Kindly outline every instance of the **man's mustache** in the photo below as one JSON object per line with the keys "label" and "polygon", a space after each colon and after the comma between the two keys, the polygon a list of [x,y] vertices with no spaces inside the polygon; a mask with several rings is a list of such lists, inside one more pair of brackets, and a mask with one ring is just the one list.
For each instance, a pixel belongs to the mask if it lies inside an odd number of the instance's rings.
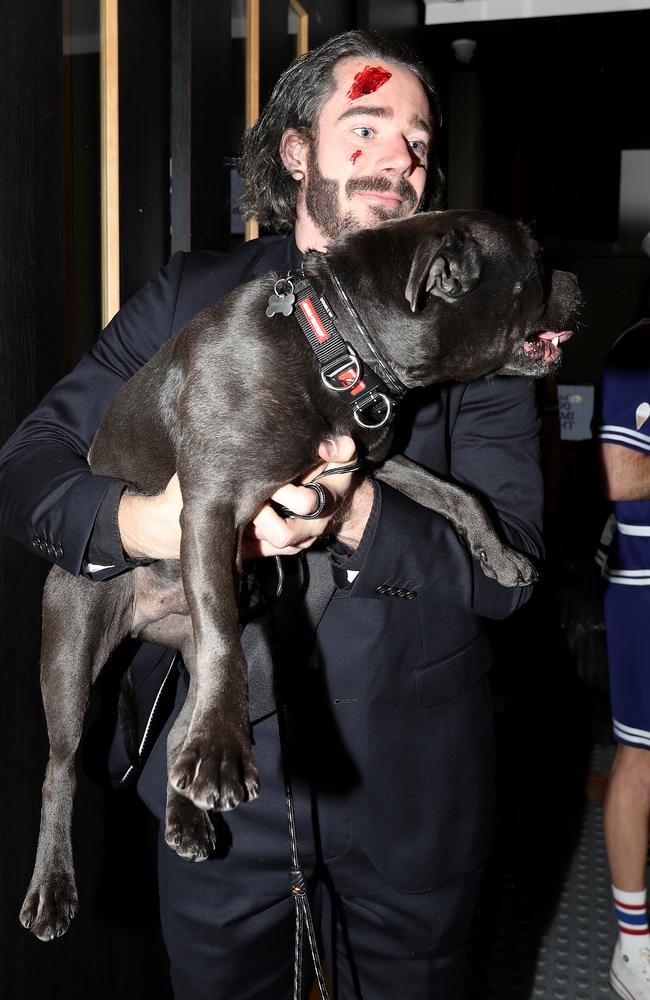
{"label": "man's mustache", "polygon": [[349,179],[345,185],[345,192],[348,197],[356,191],[376,191],[382,193],[395,193],[410,207],[415,207],[418,201],[417,196],[413,188],[403,176],[395,185],[387,177],[359,177]]}

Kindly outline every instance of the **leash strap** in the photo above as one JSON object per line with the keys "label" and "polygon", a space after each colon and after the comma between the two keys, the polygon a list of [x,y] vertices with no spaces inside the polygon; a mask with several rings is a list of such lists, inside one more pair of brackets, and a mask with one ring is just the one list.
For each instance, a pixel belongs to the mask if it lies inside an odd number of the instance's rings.
{"label": "leash strap", "polygon": [[342,465],[334,468],[325,470],[321,473],[311,482],[302,485],[313,490],[317,494],[318,502],[316,509],[311,514],[297,514],[278,502],[271,500],[272,507],[285,518],[308,520],[316,519],[322,515],[327,503],[327,499],[325,491],[318,481],[323,478],[335,475],[346,474],[352,473],[361,469],[362,465],[362,461],[356,461],[346,465]]}
{"label": "leash strap", "polygon": [[307,890],[306,883],[299,856],[291,779],[288,761],[288,752],[286,736],[286,725],[284,717],[284,707],[278,703],[277,714],[289,834],[291,867],[289,873],[289,885],[295,908],[294,983],[293,1000],[302,1000],[302,965],[304,938],[306,932],[318,985],[323,1000],[330,1000],[320,958]]}

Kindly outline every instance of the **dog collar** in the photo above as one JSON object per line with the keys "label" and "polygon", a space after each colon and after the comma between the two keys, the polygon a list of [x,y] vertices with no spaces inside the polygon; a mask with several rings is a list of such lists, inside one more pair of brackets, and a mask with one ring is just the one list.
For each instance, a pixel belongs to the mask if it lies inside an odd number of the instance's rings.
{"label": "dog collar", "polygon": [[327,388],[338,393],[353,408],[355,421],[363,428],[374,429],[385,425],[394,417],[395,400],[391,397],[404,395],[405,389],[387,366],[330,268],[336,293],[345,306],[384,375],[389,374],[384,381],[372,367],[366,366],[355,350],[341,335],[336,325],[334,313],[324,295],[319,295],[302,270],[297,275],[292,271],[276,282],[273,293],[269,298],[266,314],[269,318],[279,313],[287,316],[294,314],[307,341],[317,357],[322,381]]}
{"label": "dog collar", "polygon": [[341,284],[339,279],[326,258],[325,262],[335,289],[340,300],[347,310],[366,346],[372,355],[382,378],[396,397],[400,398],[406,393],[407,389],[397,376],[383,356]]}

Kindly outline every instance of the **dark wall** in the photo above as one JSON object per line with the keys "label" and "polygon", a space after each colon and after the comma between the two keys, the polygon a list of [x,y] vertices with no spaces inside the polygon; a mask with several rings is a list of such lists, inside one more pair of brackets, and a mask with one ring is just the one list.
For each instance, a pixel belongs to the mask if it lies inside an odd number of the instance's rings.
{"label": "dark wall", "polygon": [[231,108],[244,84],[243,68],[240,76],[233,74],[230,5],[203,0],[171,0],[171,84],[172,250],[228,250],[230,243],[229,204],[229,174],[224,161],[230,154]]}
{"label": "dark wall", "polygon": [[123,302],[146,282],[169,257],[169,201],[170,17],[168,0],[130,0],[119,7],[120,140],[120,206],[121,298]]}
{"label": "dark wall", "polygon": [[[147,824],[135,799],[108,791],[82,772],[74,829],[81,911],[67,936],[50,944],[37,941],[18,923],[18,913],[31,876],[39,824],[40,788],[48,750],[38,682],[40,595],[45,566],[9,539],[0,541],[0,919],[0,993],[8,1000],[76,1000],[125,998],[167,1000],[166,965],[158,929],[152,852],[147,849]],[[62,5],[26,0],[20,4],[3,4],[0,58],[7,85],[0,103],[1,148],[0,167],[0,438],[2,442],[64,370],[64,109],[64,71],[61,14]],[[97,717],[99,703],[95,697],[92,714]]]}
{"label": "dark wall", "polygon": [[363,28],[387,33],[410,41],[414,40],[416,30],[421,23],[423,5],[417,0],[402,0],[398,3],[393,0],[358,0],[357,7],[358,26]]}

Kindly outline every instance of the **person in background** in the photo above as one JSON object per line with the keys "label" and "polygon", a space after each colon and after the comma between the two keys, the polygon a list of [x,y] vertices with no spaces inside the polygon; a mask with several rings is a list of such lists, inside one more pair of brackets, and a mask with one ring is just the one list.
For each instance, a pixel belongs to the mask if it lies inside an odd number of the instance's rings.
{"label": "person in background", "polygon": [[[503,618],[528,599],[530,588],[507,589],[486,578],[445,519],[358,473],[342,473],[322,481],[330,496],[326,514],[313,521],[285,521],[266,504],[247,533],[246,556],[295,555],[308,548],[306,577],[302,559],[284,559],[289,594],[274,611],[280,687],[287,698],[288,736],[300,850],[319,931],[337,999],[459,1000],[464,994],[466,943],[494,826],[492,711],[486,675],[491,661],[481,618]],[[128,570],[140,559],[179,558],[181,499],[176,478],[159,497],[137,496],[121,481],[91,475],[85,459],[98,423],[119,387],[195,314],[246,281],[272,270],[287,274],[310,248],[323,251],[341,232],[411,215],[442,196],[436,153],[440,126],[438,99],[429,72],[413,52],[385,36],[355,31],[336,36],[292,64],[282,75],[256,125],[245,135],[242,167],[248,212],[279,233],[247,243],[230,254],[180,253],[119,311],[90,352],[25,421],[0,453],[0,526],[7,532],[73,573],[99,578]],[[216,817],[217,851],[200,865],[183,860],[164,841],[166,770],[164,728],[141,772],[138,792],[161,822],[159,868],[161,919],[176,1000],[241,1000],[292,995],[294,910],[288,883],[289,853],[281,756],[263,632],[252,642],[243,641],[249,655],[254,753],[261,780],[260,798]],[[542,492],[534,385],[527,379],[506,377],[443,385],[412,395],[401,411],[397,430],[400,450],[423,465],[465,484],[488,503],[501,534],[518,550],[540,556]],[[317,662],[295,628],[301,588],[317,579],[324,554],[329,584],[315,614]],[[132,666],[135,688],[169,669],[172,653],[142,646]],[[275,498],[299,514],[313,509],[314,493],[298,484],[285,487]],[[346,463],[353,455],[352,441],[344,438],[321,446],[321,463]],[[188,685],[182,673],[175,710],[179,711]]]}
{"label": "person in background", "polygon": [[[614,738],[618,744],[604,802],[604,829],[619,933],[610,968],[610,982],[616,994],[629,1000],[650,1000],[650,940],[647,905],[647,862],[650,809],[650,647],[646,625],[650,617],[650,305],[647,301],[636,321],[617,339],[606,360],[602,377],[598,438],[604,493],[614,506],[598,556],[605,582],[604,601]],[[650,257],[650,232],[641,245]]]}

